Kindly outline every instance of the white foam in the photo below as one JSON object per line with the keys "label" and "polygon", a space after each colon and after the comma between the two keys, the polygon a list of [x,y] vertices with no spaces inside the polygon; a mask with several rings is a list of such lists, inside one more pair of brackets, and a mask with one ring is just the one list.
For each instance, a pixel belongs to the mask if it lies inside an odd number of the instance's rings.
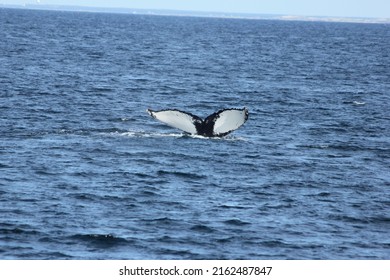
{"label": "white foam", "polygon": [[143,137],[147,137],[145,138],[152,137],[176,137],[176,138],[184,136],[182,135],[184,134],[176,133],[160,133],[141,131],[129,131],[127,132],[117,133],[122,136],[138,138]]}
{"label": "white foam", "polygon": [[185,137],[189,138],[206,140],[219,141],[246,141],[248,140],[242,137],[232,136],[231,135],[224,137],[207,137],[199,135],[186,134],[180,133],[160,133],[156,132],[138,131],[129,131],[125,132],[112,132],[108,134],[112,136],[117,136],[117,135],[126,137],[135,138],[152,138],[167,137],[180,138]]}

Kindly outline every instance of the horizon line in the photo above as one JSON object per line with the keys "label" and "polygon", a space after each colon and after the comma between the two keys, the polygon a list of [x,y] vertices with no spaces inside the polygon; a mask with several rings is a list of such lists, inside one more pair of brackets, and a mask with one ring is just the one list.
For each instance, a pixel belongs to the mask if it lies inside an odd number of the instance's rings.
{"label": "horizon line", "polygon": [[1,3],[0,8],[10,8],[36,10],[67,11],[89,12],[108,13],[129,14],[171,16],[180,16],[203,17],[213,18],[242,19],[265,20],[301,21],[335,22],[356,23],[371,23],[390,24],[390,18],[376,17],[365,17],[321,16],[295,15],[282,14],[252,13],[227,12],[205,11],[178,10],[172,9],[145,9],[135,8],[113,7],[93,7],[89,6],[67,5],[37,4],[7,4]]}

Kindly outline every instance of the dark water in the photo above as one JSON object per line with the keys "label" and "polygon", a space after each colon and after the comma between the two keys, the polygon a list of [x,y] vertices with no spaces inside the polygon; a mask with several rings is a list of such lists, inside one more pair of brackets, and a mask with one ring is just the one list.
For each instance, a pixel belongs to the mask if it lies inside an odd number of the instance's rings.
{"label": "dark water", "polygon": [[[5,259],[390,259],[390,25],[269,21],[36,11],[0,9],[0,258]],[[250,109],[249,121],[241,128],[222,140],[184,136],[178,131],[162,125],[148,116],[145,109],[177,108],[204,116],[225,107],[245,107]]]}

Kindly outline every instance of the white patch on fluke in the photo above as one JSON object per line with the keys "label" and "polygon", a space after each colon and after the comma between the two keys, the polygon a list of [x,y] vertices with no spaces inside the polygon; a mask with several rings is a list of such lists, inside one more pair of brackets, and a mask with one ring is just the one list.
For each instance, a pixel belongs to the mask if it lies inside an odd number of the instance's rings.
{"label": "white patch on fluke", "polygon": [[217,135],[221,134],[225,134],[235,130],[242,126],[246,121],[247,119],[248,112],[245,108],[244,110],[238,109],[230,109],[222,111],[218,116],[218,117],[215,121],[213,132]]}
{"label": "white patch on fluke", "polygon": [[192,134],[196,134],[197,130],[194,124],[194,120],[193,116],[177,110],[168,110],[156,111],[148,110],[148,112],[151,116],[164,123],[172,127],[177,128],[188,133]]}

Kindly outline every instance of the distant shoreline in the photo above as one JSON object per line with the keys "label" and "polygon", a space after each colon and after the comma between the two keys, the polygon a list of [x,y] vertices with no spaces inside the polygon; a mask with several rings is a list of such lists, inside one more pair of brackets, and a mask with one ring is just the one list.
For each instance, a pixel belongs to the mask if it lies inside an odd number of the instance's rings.
{"label": "distant shoreline", "polygon": [[169,16],[183,16],[200,17],[217,18],[240,19],[267,20],[301,21],[322,22],[334,22],[357,23],[361,23],[390,24],[390,18],[374,18],[352,17],[315,16],[280,15],[274,14],[261,14],[239,13],[208,12],[194,11],[170,10],[139,9],[127,8],[111,8],[97,7],[77,6],[55,5],[32,4],[18,5],[0,4],[0,8],[26,9],[33,10],[69,11],[80,12],[114,13],[127,14],[152,15]]}

